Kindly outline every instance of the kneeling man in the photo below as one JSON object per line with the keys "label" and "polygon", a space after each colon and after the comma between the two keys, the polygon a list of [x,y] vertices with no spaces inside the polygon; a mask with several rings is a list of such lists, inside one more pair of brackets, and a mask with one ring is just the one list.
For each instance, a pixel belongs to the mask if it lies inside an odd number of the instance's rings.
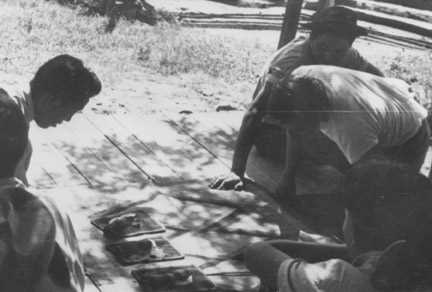
{"label": "kneeling man", "polygon": [[306,149],[315,146],[301,144],[302,138],[309,133],[318,131],[326,136],[333,143],[335,150],[339,152],[342,159],[337,159],[328,163],[343,171],[354,163],[365,157],[376,155],[384,156],[388,159],[408,164],[413,170],[419,171],[423,163],[428,147],[430,132],[426,119],[427,115],[427,110],[414,100],[408,90],[409,86],[401,80],[381,77],[366,73],[332,66],[312,65],[299,67],[287,78],[279,83],[278,88],[271,96],[266,105],[266,112],[263,119],[269,122],[283,125],[287,130],[287,149],[285,165],[283,175],[276,192],[281,198],[295,194],[295,185],[294,180],[297,167]]}

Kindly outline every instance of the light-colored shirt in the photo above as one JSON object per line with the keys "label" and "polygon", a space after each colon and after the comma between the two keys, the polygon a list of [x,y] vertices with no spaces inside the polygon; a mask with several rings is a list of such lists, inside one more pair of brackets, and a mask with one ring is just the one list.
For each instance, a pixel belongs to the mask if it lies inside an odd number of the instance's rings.
{"label": "light-colored shirt", "polygon": [[372,286],[369,277],[351,264],[345,261],[338,259],[333,259],[326,261],[315,263],[309,263],[299,260],[288,259],[281,264],[278,275],[278,292],[373,292],[377,291]]}
{"label": "light-colored shirt", "polygon": [[[9,246],[13,248],[20,258],[36,257],[41,265],[37,271],[25,271],[29,274],[19,275],[25,280],[36,272],[43,271],[43,263],[53,265],[53,256],[59,256],[63,259],[55,262],[64,262],[65,267],[53,266],[49,269],[61,274],[61,279],[68,279],[67,283],[59,283],[49,272],[42,275],[38,282],[34,284],[34,292],[82,292],[84,288],[84,279],[85,279],[82,256],[78,245],[78,241],[71,222],[68,215],[62,210],[49,198],[38,194],[32,190],[31,192],[27,191],[23,183],[14,178],[0,180],[0,196],[9,206],[7,213],[4,209],[0,209],[0,224],[8,224],[12,235],[10,239],[0,236],[0,255],[4,254],[3,248]],[[24,197],[14,203],[6,190],[21,188],[26,191],[27,197]],[[51,247],[55,250],[54,254],[50,254]],[[41,254],[49,258],[40,258]],[[12,242],[7,243],[8,239]]]}
{"label": "light-colored shirt", "polygon": [[427,110],[412,98],[411,94],[408,90],[409,86],[401,80],[381,77],[363,72],[332,66],[309,65],[300,67],[291,73],[293,78],[309,77],[319,80],[323,85],[330,103],[330,108],[328,114],[328,121],[321,122],[320,129],[325,135],[337,144],[339,148],[350,163],[354,163],[375,146],[388,147],[401,145],[416,134],[427,116]]}

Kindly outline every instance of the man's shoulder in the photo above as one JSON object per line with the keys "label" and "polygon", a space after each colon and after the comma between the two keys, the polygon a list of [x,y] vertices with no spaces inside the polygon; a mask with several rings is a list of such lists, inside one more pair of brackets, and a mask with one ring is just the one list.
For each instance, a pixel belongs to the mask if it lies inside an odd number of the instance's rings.
{"label": "man's shoulder", "polygon": [[287,44],[278,50],[272,57],[269,66],[274,66],[278,67],[284,71],[291,71],[290,68],[294,68],[300,66],[304,63],[303,59],[305,58],[305,53],[308,47],[309,39],[303,36],[300,36]]}
{"label": "man's shoulder", "polygon": [[359,51],[354,48],[350,48],[346,54],[342,61],[342,66],[348,68],[362,71],[366,69],[369,63],[368,62],[359,52]]}
{"label": "man's shoulder", "polygon": [[21,104],[24,100],[24,97],[18,93],[18,91],[12,88],[5,87],[1,86],[3,87],[0,87],[0,96],[2,96],[2,98],[6,98],[10,99],[14,102],[21,106]]}
{"label": "man's shoulder", "polygon": [[294,48],[301,48],[309,43],[309,38],[305,36],[302,35],[295,38],[280,48],[279,51],[281,51]]}
{"label": "man's shoulder", "polygon": [[27,101],[26,100],[26,96],[23,92],[16,88],[11,87],[7,87],[1,86],[0,89],[0,95],[3,97],[11,99],[12,101],[18,105],[23,112],[24,113]]}
{"label": "man's shoulder", "polygon": [[276,56],[290,57],[291,56],[302,56],[309,43],[309,39],[303,36],[301,36],[296,38],[282,47],[277,51]]}
{"label": "man's shoulder", "polygon": [[10,97],[9,93],[8,92],[5,88],[1,87],[0,88],[0,95],[3,97]]}
{"label": "man's shoulder", "polygon": [[1,85],[0,88],[0,94],[9,96],[10,97],[15,97],[15,96],[20,98],[22,97],[23,99],[24,95],[23,92],[18,88],[14,86],[7,86]]}
{"label": "man's shoulder", "polygon": [[360,53],[356,48],[352,47],[350,48],[349,48],[346,54],[346,58],[361,59],[365,60],[364,59],[363,57]]}
{"label": "man's shoulder", "polygon": [[[8,198],[9,205],[11,208],[8,212],[7,217],[11,228],[16,236],[14,240],[15,248],[25,253],[35,249],[41,248],[48,237],[53,237],[55,225],[54,224],[54,219],[46,205],[35,194],[23,187],[11,187],[2,190],[3,198]],[[5,193],[9,193],[6,197]]]}

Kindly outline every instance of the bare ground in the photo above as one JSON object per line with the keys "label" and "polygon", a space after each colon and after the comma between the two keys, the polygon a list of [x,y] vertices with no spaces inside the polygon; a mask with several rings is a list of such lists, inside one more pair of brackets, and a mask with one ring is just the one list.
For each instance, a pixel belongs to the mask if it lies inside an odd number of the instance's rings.
{"label": "bare ground", "polygon": [[[232,85],[202,74],[187,74],[172,76],[165,76],[157,74],[151,74],[144,72],[136,72],[132,73],[126,73],[112,84],[105,84],[102,94],[95,98],[90,105],[97,112],[105,111],[110,112],[122,111],[125,107],[132,110],[136,109],[149,114],[186,111],[197,112],[210,112],[215,111],[218,105],[231,105],[235,108],[243,110],[251,98],[255,85],[250,82],[244,82]],[[401,55],[426,56],[430,52],[415,49],[411,49],[384,43],[380,43],[366,39],[361,39],[356,42],[354,46],[369,60],[373,63],[385,64],[387,69],[396,57]],[[268,31],[247,31],[216,29],[206,29],[205,33],[218,35],[231,36],[246,41],[252,41],[265,46],[276,44],[278,39],[278,32]]]}

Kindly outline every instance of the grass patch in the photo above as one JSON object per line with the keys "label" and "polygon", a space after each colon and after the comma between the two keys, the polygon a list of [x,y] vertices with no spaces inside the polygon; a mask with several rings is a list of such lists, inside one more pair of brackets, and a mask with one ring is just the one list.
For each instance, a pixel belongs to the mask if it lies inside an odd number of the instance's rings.
{"label": "grass patch", "polygon": [[[264,44],[257,41],[247,41],[240,38],[209,34],[203,29],[183,28],[175,24],[163,24],[153,27],[137,22],[120,21],[113,33],[109,34],[103,33],[107,19],[100,16],[88,16],[80,15],[79,11],[50,2],[35,0],[0,0],[0,15],[2,19],[0,26],[2,41],[0,47],[0,70],[22,76],[30,76],[42,62],[56,54],[69,53],[78,56],[93,67],[106,83],[113,84],[127,72],[145,72],[160,75],[203,74],[230,84],[245,82],[253,84],[263,65],[274,50],[273,44]],[[400,55],[389,61],[380,61],[375,64],[392,76],[414,82],[414,86],[424,104],[429,104],[432,82],[430,78],[432,74],[432,59],[430,55],[426,57],[416,57]]]}
{"label": "grass patch", "polygon": [[20,74],[33,72],[39,64],[55,54],[64,53],[74,54],[100,69],[105,76],[114,82],[120,73],[145,69],[160,74],[202,73],[231,82],[242,80],[253,80],[256,74],[271,51],[271,47],[262,48],[255,44],[217,36],[210,36],[201,29],[186,29],[174,24],[163,24],[153,27],[137,22],[120,21],[113,33],[109,34],[103,33],[107,19],[100,16],[87,16],[79,15],[79,10],[74,10],[51,2],[22,0],[0,0],[2,21],[0,25],[2,40],[0,47],[0,55],[6,56],[0,59],[1,71]]}
{"label": "grass patch", "polygon": [[426,56],[412,56],[408,57],[400,54],[390,61],[386,70],[387,75],[404,80],[412,85],[412,87],[416,94],[420,102],[430,110],[431,110],[432,86],[432,58],[430,54]]}

